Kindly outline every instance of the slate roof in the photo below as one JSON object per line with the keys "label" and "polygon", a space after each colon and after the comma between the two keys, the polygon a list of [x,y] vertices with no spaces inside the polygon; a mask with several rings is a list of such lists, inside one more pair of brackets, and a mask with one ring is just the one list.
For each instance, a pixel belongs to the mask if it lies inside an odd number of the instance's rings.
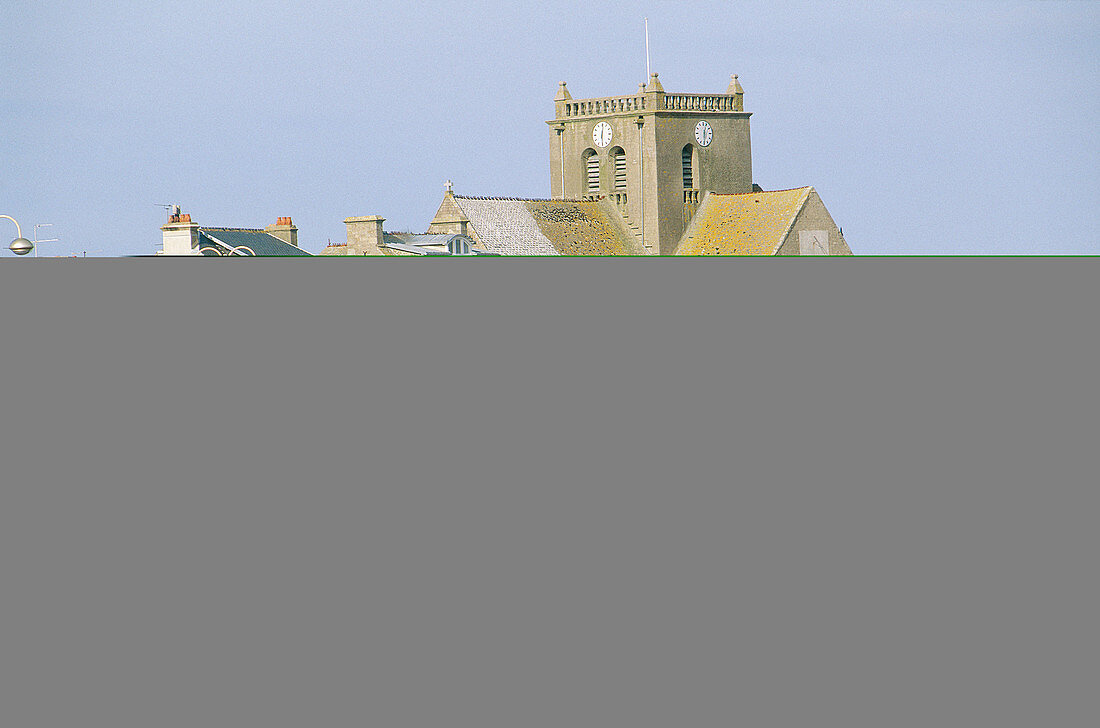
{"label": "slate roof", "polygon": [[559,255],[551,241],[542,232],[528,210],[525,200],[488,198],[468,198],[455,196],[455,201],[469,220],[473,235],[486,250],[504,255]]}
{"label": "slate roof", "polygon": [[466,197],[455,196],[454,201],[469,221],[471,236],[478,240],[486,251],[503,255],[642,255],[645,251],[629,232],[621,218],[614,219],[618,213],[609,202]]}
{"label": "slate roof", "polygon": [[812,186],[788,190],[732,194],[707,194],[675,252],[679,255],[772,255],[776,254],[810,195]]}
{"label": "slate roof", "polygon": [[[258,256],[310,256],[311,254],[262,230],[249,229],[201,227],[199,231],[200,237],[200,247],[213,247],[225,254],[234,246],[247,246]],[[248,251],[240,251],[237,255],[241,254],[248,255]],[[206,252],[202,255],[213,255],[213,252]]]}

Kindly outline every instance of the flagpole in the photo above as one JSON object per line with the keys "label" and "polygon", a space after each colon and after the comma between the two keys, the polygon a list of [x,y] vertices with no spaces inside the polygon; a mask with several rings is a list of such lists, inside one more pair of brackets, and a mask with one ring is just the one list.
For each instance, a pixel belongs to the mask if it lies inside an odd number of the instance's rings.
{"label": "flagpole", "polygon": [[648,22],[648,18],[645,16],[645,36],[646,58],[646,75],[647,83],[651,75],[650,72],[650,58],[649,45]]}

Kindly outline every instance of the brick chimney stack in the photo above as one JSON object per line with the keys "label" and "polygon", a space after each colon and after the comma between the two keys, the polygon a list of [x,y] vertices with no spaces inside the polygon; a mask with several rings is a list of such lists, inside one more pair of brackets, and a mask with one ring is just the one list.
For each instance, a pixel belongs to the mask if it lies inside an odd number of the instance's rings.
{"label": "brick chimney stack", "polygon": [[199,248],[199,226],[191,221],[191,214],[180,214],[177,206],[169,217],[167,223],[161,227],[162,232],[163,250],[157,254],[173,256],[189,256],[200,255]]}
{"label": "brick chimney stack", "polygon": [[264,231],[287,243],[298,247],[298,229],[294,225],[290,216],[277,218],[276,224],[265,226]]}

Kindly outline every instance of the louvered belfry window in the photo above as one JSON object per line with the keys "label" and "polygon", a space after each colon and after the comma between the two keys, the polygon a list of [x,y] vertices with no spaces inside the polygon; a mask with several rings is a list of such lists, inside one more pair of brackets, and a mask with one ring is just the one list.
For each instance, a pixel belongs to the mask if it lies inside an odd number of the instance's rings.
{"label": "louvered belfry window", "polygon": [[614,188],[618,191],[625,190],[627,185],[626,172],[626,161],[625,152],[620,148],[613,151],[614,159]]}
{"label": "louvered belfry window", "polygon": [[586,161],[587,169],[587,188],[589,193],[596,193],[599,189],[599,157],[595,154],[588,156]]}
{"label": "louvered belfry window", "polygon": [[682,163],[683,185],[684,189],[694,189],[693,178],[692,160],[693,150],[691,145],[686,145],[682,152]]}

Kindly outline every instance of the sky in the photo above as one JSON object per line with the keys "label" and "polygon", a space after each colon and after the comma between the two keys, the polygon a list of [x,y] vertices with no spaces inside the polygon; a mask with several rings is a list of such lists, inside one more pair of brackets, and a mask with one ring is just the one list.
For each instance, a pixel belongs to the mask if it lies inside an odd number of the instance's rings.
{"label": "sky", "polygon": [[[754,182],[769,190],[814,185],[856,254],[1100,254],[1100,4],[1089,0],[950,2],[477,2],[237,0],[109,3],[0,0],[0,213],[16,217],[28,239],[35,224],[52,223],[39,231],[41,256],[151,254],[159,248],[166,204],[178,204],[203,226],[261,227],[291,215],[302,247],[314,253],[345,237],[344,217],[381,214],[388,231],[423,232],[451,179],[458,195],[549,197],[549,131],[558,83],[565,80],[575,99],[630,93],[645,79],[644,16],[649,18],[651,66],[668,92],[721,93],[738,73],[751,119]],[[0,218],[3,261],[16,227]]]}

